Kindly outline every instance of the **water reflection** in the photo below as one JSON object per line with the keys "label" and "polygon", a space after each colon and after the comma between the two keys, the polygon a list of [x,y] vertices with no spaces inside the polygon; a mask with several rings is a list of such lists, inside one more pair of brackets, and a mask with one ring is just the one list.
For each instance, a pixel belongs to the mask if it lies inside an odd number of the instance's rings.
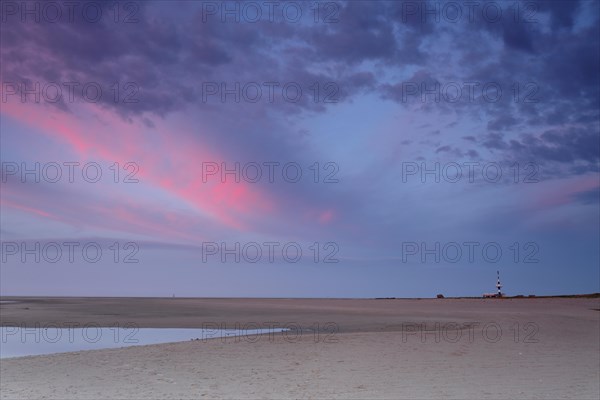
{"label": "water reflection", "polygon": [[116,327],[98,327],[94,326],[78,327],[66,327],[51,326],[31,328],[2,326],[0,330],[0,358],[7,358],[89,350],[113,348],[154,344],[239,336],[250,341],[256,340],[255,334],[271,338],[276,333],[284,331],[280,328],[238,330],[171,328],[138,328],[134,326]]}

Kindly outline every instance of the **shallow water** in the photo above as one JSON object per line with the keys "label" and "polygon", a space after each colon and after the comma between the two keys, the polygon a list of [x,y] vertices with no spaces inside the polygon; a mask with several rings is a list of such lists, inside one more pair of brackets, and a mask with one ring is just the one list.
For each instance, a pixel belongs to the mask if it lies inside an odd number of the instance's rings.
{"label": "shallow water", "polygon": [[214,338],[238,337],[237,340],[256,340],[256,335],[270,335],[285,330],[280,328],[264,329],[233,330],[172,328],[138,328],[133,326],[121,327],[101,327],[89,326],[85,327],[59,328],[55,326],[39,327],[35,328],[7,327],[0,327],[0,358],[7,358],[101,349],[187,341],[198,339],[203,340]]}

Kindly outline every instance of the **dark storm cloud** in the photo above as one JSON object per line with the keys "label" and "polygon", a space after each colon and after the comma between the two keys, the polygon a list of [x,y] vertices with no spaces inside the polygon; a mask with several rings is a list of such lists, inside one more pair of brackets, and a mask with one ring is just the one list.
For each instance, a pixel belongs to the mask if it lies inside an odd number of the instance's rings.
{"label": "dark storm cloud", "polygon": [[[487,121],[487,130],[477,133],[482,147],[505,159],[533,158],[541,163],[580,163],[577,167],[568,168],[569,173],[583,173],[598,170],[599,104],[599,59],[600,35],[597,4],[585,3],[593,12],[585,17],[596,21],[587,27],[575,25],[575,16],[583,11],[580,2],[550,2],[520,3],[523,21],[515,21],[512,14],[503,6],[505,18],[492,24],[476,12],[474,22],[450,29],[443,22],[436,24],[420,22],[427,32],[434,28],[438,41],[453,43],[454,47],[445,51],[440,49],[436,54],[446,57],[458,56],[462,61],[459,70],[448,70],[430,58],[412,76],[401,82],[387,82],[380,85],[383,97],[405,105],[410,103],[403,92],[406,84],[414,83],[428,88],[450,82],[494,82],[501,86],[504,95],[497,101],[460,101],[453,103],[446,101],[429,101],[421,106],[420,111],[444,113],[453,112],[462,118],[479,118],[484,114]],[[412,103],[418,104],[420,100],[420,92],[412,98]],[[556,169],[556,175],[566,174],[566,170]],[[545,26],[545,15],[549,16],[549,25]],[[438,153],[438,147],[434,145],[431,151]],[[412,23],[419,26],[419,21],[412,19]],[[503,45],[498,53],[497,44]]]}
{"label": "dark storm cloud", "polygon": [[[449,82],[498,82],[503,88],[503,98],[494,102],[464,99],[455,103],[443,101],[426,104],[420,109],[432,114],[454,112],[461,117],[474,118],[482,114],[487,123],[487,131],[478,133],[480,149],[470,149],[469,158],[487,149],[507,152],[507,157],[516,157],[525,153],[549,161],[578,160],[589,163],[598,162],[589,151],[580,147],[592,144],[597,131],[599,92],[599,24],[575,30],[575,19],[581,3],[561,1],[522,3],[523,20],[515,21],[505,5],[500,22],[489,22],[477,11],[474,21],[463,20],[454,24],[406,12],[415,2],[372,2],[352,1],[339,3],[338,22],[327,24],[288,23],[261,21],[257,23],[222,23],[216,18],[203,23],[199,4],[191,9],[182,3],[140,2],[139,23],[115,25],[109,18],[97,23],[46,24],[24,23],[12,20],[2,26],[3,81],[96,81],[108,87],[115,83],[135,82],[139,86],[138,103],[115,103],[109,94],[100,99],[101,104],[126,118],[144,115],[147,126],[152,126],[152,119],[191,108],[213,118],[215,126],[228,126],[230,144],[243,143],[255,156],[284,148],[283,155],[292,154],[299,144],[286,134],[283,138],[265,132],[283,129],[279,122],[268,121],[267,116],[287,117],[307,112],[326,112],[332,105],[313,101],[307,95],[295,103],[278,101],[273,104],[208,104],[201,101],[203,82],[265,81],[298,82],[302,84],[334,82],[339,88],[339,102],[349,102],[365,93],[376,92],[384,99],[406,105],[420,101],[418,94],[408,101],[404,98],[403,83],[431,86]],[[541,126],[564,130],[563,124],[582,125],[557,139],[550,134],[533,133]],[[370,63],[395,72],[386,76],[363,64]],[[455,70],[442,59],[458,59],[460,70]],[[515,100],[513,83],[519,83],[519,100]],[[543,27],[542,13],[549,15],[549,27]],[[537,5],[534,14],[526,12],[529,3]],[[70,108],[63,100],[57,104],[63,111]],[[236,113],[239,122],[231,124],[231,113]],[[430,151],[440,152],[438,143]],[[107,11],[112,4],[102,3]]]}
{"label": "dark storm cloud", "polygon": [[[573,27],[575,14],[580,6],[581,2],[580,0],[572,0],[566,1],[554,1],[538,2],[534,3],[536,9],[542,12],[549,11],[551,16],[552,29],[565,28],[569,29]],[[530,7],[531,13],[534,9],[534,7]]]}
{"label": "dark storm cloud", "polygon": [[466,154],[470,157],[468,158],[474,159],[478,159],[480,157],[478,152],[475,150],[471,149],[466,152]]}
{"label": "dark storm cloud", "polygon": [[329,27],[315,30],[313,29],[308,41],[313,46],[311,53],[320,59],[357,63],[367,60],[388,60],[394,57],[398,49],[393,30],[393,24],[386,12],[387,3],[381,2],[375,5],[369,2],[353,1],[346,4],[341,10],[339,18],[340,22]]}
{"label": "dark storm cloud", "polygon": [[[490,133],[483,139],[482,144],[485,148],[494,151],[505,151],[507,160],[526,160],[535,162],[540,165],[548,165],[547,172],[557,176],[563,176],[571,174],[583,174],[591,171],[594,172],[599,170],[598,166],[600,161],[600,136],[597,131],[575,128],[545,130],[541,135],[523,134],[517,139],[507,140],[502,134]],[[559,163],[553,167],[551,163]],[[561,165],[566,168],[559,168]]]}
{"label": "dark storm cloud", "polygon": [[533,40],[527,28],[521,24],[510,24],[503,28],[503,39],[505,44],[509,47],[527,52],[534,53],[533,44]]}
{"label": "dark storm cloud", "polygon": [[[189,95],[183,86],[170,76],[179,60],[181,41],[174,23],[159,23],[141,18],[138,23],[117,25],[105,19],[93,24],[79,20],[55,24],[28,22],[10,19],[2,27],[3,82],[21,82],[27,79],[31,82],[40,82],[42,86],[50,82],[76,82],[83,85],[89,82],[97,82],[103,89],[102,98],[97,102],[123,115],[134,114],[150,111],[161,115],[181,107]],[[133,82],[139,87],[143,101],[132,103],[115,102],[110,89],[117,81],[122,87],[128,82]],[[75,91],[76,100],[81,101],[80,89]],[[65,106],[66,89],[60,105]],[[101,3],[107,11],[109,3]],[[21,38],[16,42],[15,37]]]}
{"label": "dark storm cloud", "polygon": [[501,134],[494,133],[490,133],[483,142],[482,145],[487,148],[490,149],[497,149],[501,150],[509,148],[508,147]]}
{"label": "dark storm cloud", "polygon": [[500,130],[504,130],[511,127],[516,125],[519,121],[510,115],[503,115],[492,121],[489,121],[487,126],[489,130],[493,130],[495,131]]}
{"label": "dark storm cloud", "polygon": [[[201,95],[198,89],[202,82],[216,79],[231,80],[245,75],[253,81],[263,75],[262,79],[298,81],[317,77],[343,85],[344,99],[360,90],[375,88],[376,79],[370,71],[354,70],[348,67],[368,60],[392,62],[402,53],[402,62],[416,54],[420,41],[417,36],[405,37],[412,44],[408,47],[396,42],[396,23],[388,13],[390,3],[382,2],[375,7],[369,2],[340,2],[339,23],[308,25],[261,21],[257,24],[243,23],[222,23],[217,19],[203,22],[200,7],[183,9],[182,3],[140,3],[139,21],[132,24],[116,24],[108,18],[95,23],[78,20],[74,23],[23,23],[16,17],[3,24],[2,56],[5,61],[3,80],[21,82],[25,80],[100,82],[105,87],[117,82],[135,82],[139,87],[139,103],[115,103],[109,96],[104,96],[99,102],[124,116],[141,114],[146,112],[162,116],[170,112],[183,109],[191,102],[198,102]],[[315,107],[307,102],[301,102],[292,109],[284,107],[283,112],[297,112],[298,107],[322,111],[324,107]],[[112,3],[102,2],[105,15],[110,15]],[[313,72],[320,63],[334,63],[319,69],[320,73]],[[62,108],[69,108],[64,102],[58,102]]]}
{"label": "dark storm cloud", "polygon": [[597,132],[589,131],[578,129],[568,129],[563,131],[555,130],[550,130],[545,132],[538,138],[528,138],[524,140],[530,143],[530,151],[535,155],[545,159],[567,162],[577,160],[587,161],[591,164],[596,163],[600,160],[600,155],[599,151],[600,145],[600,137]]}

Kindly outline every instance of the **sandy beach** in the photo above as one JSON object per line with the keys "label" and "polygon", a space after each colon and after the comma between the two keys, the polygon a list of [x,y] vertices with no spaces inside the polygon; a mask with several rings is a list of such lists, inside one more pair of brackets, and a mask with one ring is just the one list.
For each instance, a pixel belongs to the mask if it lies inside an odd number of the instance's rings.
{"label": "sandy beach", "polygon": [[224,399],[302,398],[313,399],[513,399],[597,399],[600,394],[600,299],[592,298],[368,300],[364,299],[237,299],[2,298],[18,302],[2,304],[1,323],[5,326],[30,326],[60,323],[95,324],[101,326],[130,323],[140,327],[200,328],[218,325],[228,328],[259,326],[281,326],[292,330],[285,333],[216,339],[7,359],[1,361],[1,399],[191,398]]}

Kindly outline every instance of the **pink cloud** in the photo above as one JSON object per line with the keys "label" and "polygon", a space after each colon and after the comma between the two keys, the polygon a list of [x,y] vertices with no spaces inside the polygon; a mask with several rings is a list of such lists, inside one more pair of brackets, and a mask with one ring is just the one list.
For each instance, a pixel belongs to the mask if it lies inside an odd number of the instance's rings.
{"label": "pink cloud", "polygon": [[[219,162],[224,158],[204,145],[198,135],[192,136],[188,130],[173,134],[163,121],[157,121],[156,128],[152,130],[139,122],[128,122],[98,106],[87,104],[75,115],[42,105],[13,103],[7,103],[2,112],[24,125],[36,129],[54,139],[68,144],[82,161],[100,159],[109,163],[118,162],[122,165],[131,161],[140,166],[136,177],[145,185],[160,189],[185,202],[205,215],[210,215],[222,225],[239,230],[252,229],[248,222],[274,211],[274,202],[255,185],[244,182],[201,182],[202,160]],[[130,224],[132,215],[122,213],[119,217],[127,217]],[[143,226],[139,220],[138,225]]]}
{"label": "pink cloud", "polygon": [[563,180],[552,181],[546,184],[540,183],[533,185],[539,185],[533,195],[533,206],[537,209],[550,209],[574,203],[577,194],[591,190],[598,187],[598,174],[591,176],[579,176]]}
{"label": "pink cloud", "polygon": [[334,212],[331,210],[326,210],[319,215],[318,220],[321,224],[327,224],[331,222],[334,217]]}

